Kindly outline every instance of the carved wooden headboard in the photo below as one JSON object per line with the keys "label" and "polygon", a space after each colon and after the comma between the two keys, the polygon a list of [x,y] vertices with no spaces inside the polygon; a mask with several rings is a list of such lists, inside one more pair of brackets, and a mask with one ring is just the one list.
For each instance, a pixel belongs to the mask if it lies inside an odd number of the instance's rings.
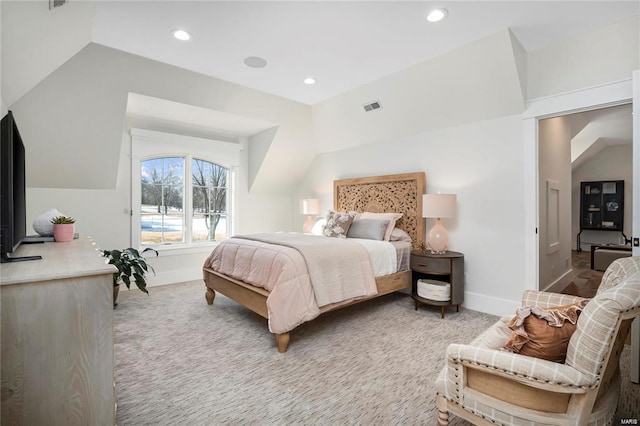
{"label": "carved wooden headboard", "polygon": [[425,220],[422,216],[422,196],[425,190],[426,176],[424,172],[411,173],[337,180],[334,181],[334,210],[345,212],[351,211],[362,212],[394,212],[403,213],[402,218],[396,223],[396,227],[404,230],[412,237],[414,249],[424,242],[425,234]]}

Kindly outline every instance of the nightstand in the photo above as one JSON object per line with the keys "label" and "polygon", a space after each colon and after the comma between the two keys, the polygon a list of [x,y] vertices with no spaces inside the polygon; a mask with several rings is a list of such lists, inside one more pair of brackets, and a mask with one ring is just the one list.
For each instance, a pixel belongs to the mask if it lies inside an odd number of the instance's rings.
{"label": "nightstand", "polygon": [[[421,252],[413,251],[411,254],[410,264],[412,271],[412,296],[417,311],[419,303],[435,306],[440,306],[441,310],[441,318],[445,317],[445,308],[452,306],[456,306],[456,312],[459,312],[459,307],[464,301],[464,255],[458,252],[448,251],[443,254],[433,254],[429,252]],[[417,284],[419,279],[428,280],[432,280],[449,283],[449,300],[445,301],[439,300],[433,300],[419,296],[417,289]]]}

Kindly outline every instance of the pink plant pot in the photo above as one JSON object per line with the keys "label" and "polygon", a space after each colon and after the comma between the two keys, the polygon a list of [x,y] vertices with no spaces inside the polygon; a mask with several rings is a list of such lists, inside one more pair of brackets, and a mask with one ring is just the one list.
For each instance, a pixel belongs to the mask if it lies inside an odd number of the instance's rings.
{"label": "pink plant pot", "polygon": [[57,242],[69,242],[74,239],[75,225],[73,224],[54,224],[53,226],[54,240]]}

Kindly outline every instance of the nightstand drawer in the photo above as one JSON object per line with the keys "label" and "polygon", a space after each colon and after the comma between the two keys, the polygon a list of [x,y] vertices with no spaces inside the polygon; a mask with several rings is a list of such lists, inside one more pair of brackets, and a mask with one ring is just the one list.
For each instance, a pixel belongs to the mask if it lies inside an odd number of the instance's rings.
{"label": "nightstand drawer", "polygon": [[428,258],[414,255],[415,256],[411,256],[411,269],[418,272],[428,273],[435,274],[451,274],[451,260],[449,259]]}

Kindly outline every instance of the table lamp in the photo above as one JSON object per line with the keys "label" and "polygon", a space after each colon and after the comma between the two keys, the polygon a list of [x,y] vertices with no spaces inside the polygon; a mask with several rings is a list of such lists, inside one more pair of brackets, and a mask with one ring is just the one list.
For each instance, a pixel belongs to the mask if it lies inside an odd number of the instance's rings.
{"label": "table lamp", "polygon": [[449,240],[447,229],[442,225],[441,218],[447,218],[454,217],[456,208],[456,194],[423,194],[423,209],[422,216],[426,218],[436,218],[436,222],[427,235],[427,245],[431,251],[431,253],[442,254],[446,252]]}
{"label": "table lamp", "polygon": [[301,200],[301,213],[307,215],[306,219],[303,226],[303,233],[310,233],[313,227],[315,221],[313,216],[317,216],[320,212],[320,199],[309,198]]}

